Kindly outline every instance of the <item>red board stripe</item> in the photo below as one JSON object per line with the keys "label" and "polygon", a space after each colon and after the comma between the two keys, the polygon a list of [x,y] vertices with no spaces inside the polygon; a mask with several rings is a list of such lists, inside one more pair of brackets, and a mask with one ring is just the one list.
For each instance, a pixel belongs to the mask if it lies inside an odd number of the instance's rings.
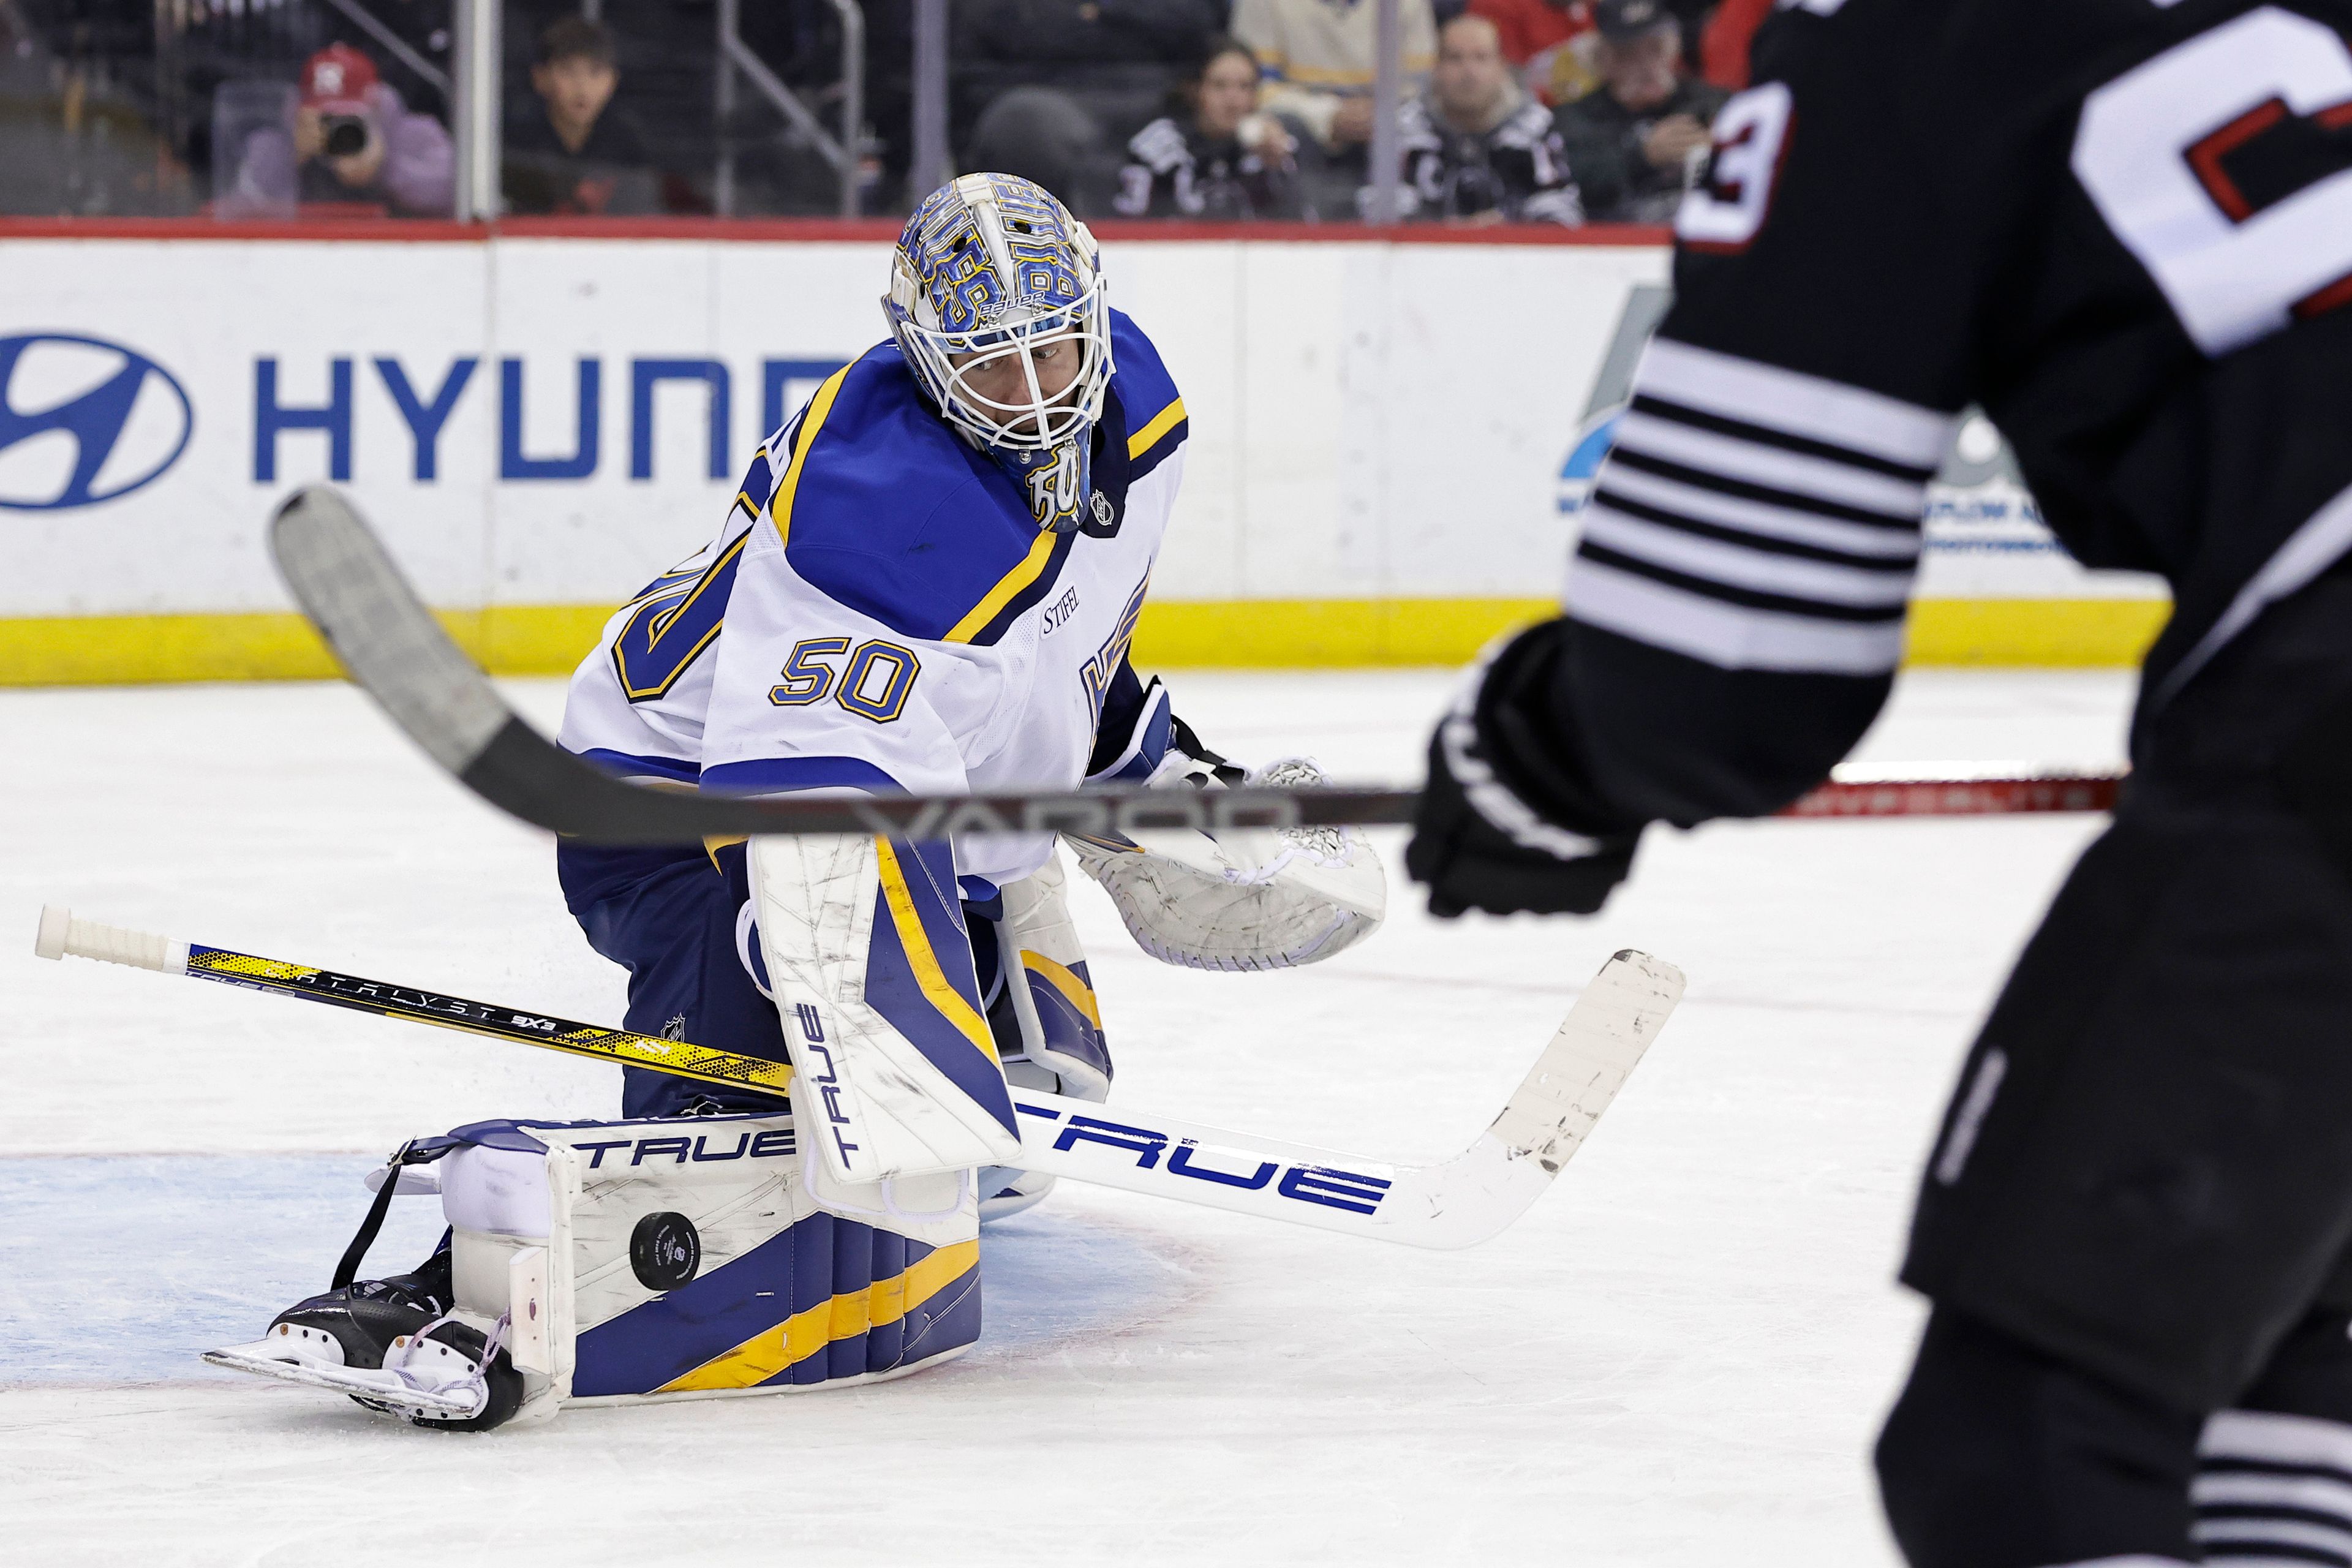
{"label": "red board stripe", "polygon": [[[14,239],[478,243],[492,237],[626,240],[676,240],[758,243],[886,243],[897,240],[901,226],[896,219],[509,218],[489,225],[439,220],[333,217],[303,222],[227,222],[205,219],[0,217],[0,241]],[[1656,226],[1594,225],[1574,229],[1535,224],[1462,230],[1432,226],[1378,227],[1349,224],[1106,221],[1090,226],[1100,239],[1122,242],[1196,242],[1383,243],[1420,246],[1664,247],[1673,241],[1670,229]]]}

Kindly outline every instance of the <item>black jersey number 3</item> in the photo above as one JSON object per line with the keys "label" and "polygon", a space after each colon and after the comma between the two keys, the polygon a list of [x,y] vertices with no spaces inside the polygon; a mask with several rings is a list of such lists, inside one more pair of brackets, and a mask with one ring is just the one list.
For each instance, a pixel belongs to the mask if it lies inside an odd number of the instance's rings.
{"label": "black jersey number 3", "polygon": [[2189,336],[2208,356],[2217,357],[2306,317],[2352,301],[2352,53],[2342,36],[2316,20],[2265,5],[2190,38],[2094,91],[2085,100],[2073,152],[2072,168],[2107,224],[2147,268]]}

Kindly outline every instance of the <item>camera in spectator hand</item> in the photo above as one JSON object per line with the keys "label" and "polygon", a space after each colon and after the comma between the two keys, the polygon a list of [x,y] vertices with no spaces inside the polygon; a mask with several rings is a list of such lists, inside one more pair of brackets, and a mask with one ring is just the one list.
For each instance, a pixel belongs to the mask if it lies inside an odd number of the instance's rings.
{"label": "camera in spectator hand", "polygon": [[358,114],[342,113],[321,116],[322,154],[330,158],[344,158],[355,156],[367,149],[371,130],[365,117]]}

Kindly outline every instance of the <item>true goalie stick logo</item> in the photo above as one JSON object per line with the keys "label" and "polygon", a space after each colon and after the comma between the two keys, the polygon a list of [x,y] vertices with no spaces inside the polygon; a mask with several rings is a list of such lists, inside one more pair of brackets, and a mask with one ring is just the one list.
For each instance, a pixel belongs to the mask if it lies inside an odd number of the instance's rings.
{"label": "true goalie stick logo", "polygon": [[795,1016],[812,1056],[823,1061],[824,1072],[810,1074],[811,1082],[818,1086],[825,1115],[843,1165],[848,1166],[850,1153],[862,1146],[846,1139],[842,1130],[854,1124],[843,1108],[841,1085],[831,1049],[826,1047],[820,1012],[814,1005],[803,1003],[795,1005]]}
{"label": "true goalie stick logo", "polygon": [[[1291,1163],[1255,1158],[1241,1150],[1208,1150],[1194,1141],[1157,1128],[1123,1123],[1082,1114],[1070,1116],[1050,1147],[1064,1153],[1087,1143],[1131,1156],[1136,1168],[1148,1171],[1161,1166],[1171,1174],[1245,1191],[1257,1191],[1272,1184],[1281,1197],[1365,1215],[1374,1215],[1393,1184],[1387,1178],[1322,1163]],[[1059,1119],[1056,1111],[1034,1103],[1016,1102],[1022,1113],[1049,1120]],[[1219,1160],[1236,1167],[1220,1168]]]}

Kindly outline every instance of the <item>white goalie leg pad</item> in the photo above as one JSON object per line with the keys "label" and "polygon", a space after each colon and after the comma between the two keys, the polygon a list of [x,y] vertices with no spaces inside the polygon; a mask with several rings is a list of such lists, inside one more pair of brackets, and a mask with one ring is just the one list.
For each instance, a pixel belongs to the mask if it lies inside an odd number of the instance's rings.
{"label": "white goalie leg pad", "polygon": [[[1125,837],[1066,836],[1083,868],[1109,893],[1129,931],[1143,951],[1163,962],[1193,968],[1241,971],[1292,967],[1328,958],[1370,935],[1385,916],[1385,877],[1378,855],[1352,826],[1227,830],[1214,837],[1193,830],[1149,831]],[[1287,759],[1253,773],[1249,783],[1295,786],[1321,784],[1325,775],[1310,759]]]}
{"label": "white goalie leg pad", "polygon": [[852,1190],[869,1212],[850,1217],[819,1203],[804,1182],[789,1113],[567,1123],[484,1121],[420,1143],[441,1146],[432,1176],[400,1192],[437,1193],[449,1230],[450,1310],[388,1346],[382,1368],[343,1365],[331,1335],[306,1350],[288,1332],[207,1355],[213,1364],[355,1397],[423,1426],[475,1424],[503,1390],[492,1426],[549,1418],[569,1403],[607,1404],[801,1390],[892,1379],[954,1357],[976,1342],[981,1324],[977,1202],[967,1172]]}
{"label": "white goalie leg pad", "polygon": [[[977,1204],[964,1173],[862,1190],[868,1214],[848,1218],[819,1204],[803,1178],[792,1115],[658,1119],[607,1123],[489,1122],[458,1131],[463,1145],[440,1163],[441,1196],[451,1236],[455,1318],[489,1333],[504,1320],[504,1346],[526,1389],[516,1420],[550,1415],[565,1404],[609,1404],[809,1389],[890,1379],[945,1361],[971,1347],[981,1327]],[[947,1199],[932,1212],[909,1212],[902,1197]]]}
{"label": "white goalie leg pad", "polygon": [[567,1394],[582,1401],[621,1401],[785,1391],[896,1377],[957,1355],[978,1338],[981,1304],[976,1207],[966,1172],[851,1192],[866,1214],[851,1219],[823,1205],[801,1177],[792,1117],[697,1118],[540,1131],[551,1145],[550,1167],[573,1194],[565,1222],[570,1284]]}
{"label": "white goalie leg pad", "polygon": [[845,1206],[858,1205],[850,1190],[897,1177],[916,1177],[1004,1163],[1021,1145],[1016,1119],[982,1005],[950,845],[847,835],[753,838],[748,851],[759,938],[794,1070],[793,1100],[802,1112],[811,1183]]}

